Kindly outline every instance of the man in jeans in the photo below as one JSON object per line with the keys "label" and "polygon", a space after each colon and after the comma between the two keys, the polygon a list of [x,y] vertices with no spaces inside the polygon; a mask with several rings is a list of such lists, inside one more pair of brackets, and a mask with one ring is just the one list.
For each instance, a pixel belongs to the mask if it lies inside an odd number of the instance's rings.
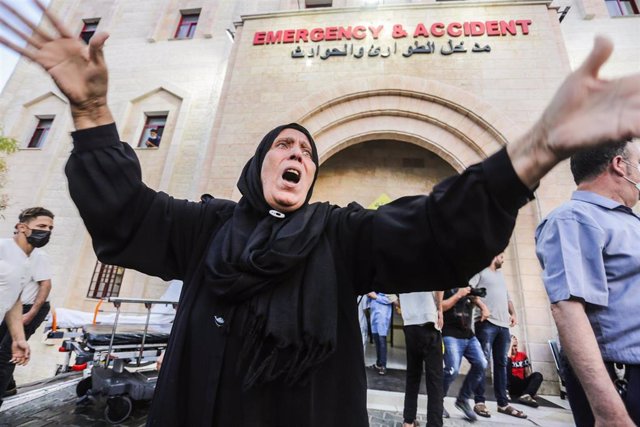
{"label": "man in jeans", "polygon": [[427,420],[427,427],[443,427],[443,369],[442,340],[441,331],[443,323],[442,301],[443,291],[417,292],[399,295],[406,345],[407,364],[404,409],[403,415],[404,419],[403,427],[417,427],[416,419],[418,394],[424,365],[426,387],[428,399]]}
{"label": "man in jeans", "polygon": [[[506,283],[502,274],[499,270],[504,262],[504,255],[501,253],[494,258],[489,266],[473,277],[470,281],[470,285],[475,288],[486,288],[486,294],[482,300],[490,312],[489,317],[476,323],[475,328],[476,335],[481,345],[487,361],[493,358],[493,381],[494,391],[497,401],[498,412],[520,418],[527,418],[523,412],[509,405],[507,394],[507,360],[511,343],[509,327],[515,326],[517,322],[515,310],[507,290]],[[476,390],[474,412],[484,417],[490,417],[490,413],[485,404],[485,384],[484,379],[478,383]]]}
{"label": "man in jeans", "polygon": [[[469,420],[474,421],[478,418],[468,403],[479,382],[483,380],[487,362],[480,345],[474,334],[472,327],[472,315],[474,303],[481,308],[483,318],[487,318],[489,314],[487,307],[477,298],[469,295],[471,291],[470,287],[456,288],[444,292],[444,299],[442,305],[444,316],[444,324],[442,332],[445,350],[444,357],[444,395],[446,395],[451,384],[457,376],[463,356],[470,362],[471,368],[456,399],[455,406],[464,413]],[[448,417],[448,413],[444,412],[444,417]]]}

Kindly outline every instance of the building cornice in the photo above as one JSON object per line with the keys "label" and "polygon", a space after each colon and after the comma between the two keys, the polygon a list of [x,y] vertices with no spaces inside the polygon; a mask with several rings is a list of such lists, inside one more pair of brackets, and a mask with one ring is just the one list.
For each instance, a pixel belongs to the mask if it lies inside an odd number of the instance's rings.
{"label": "building cornice", "polygon": [[378,12],[402,10],[424,10],[444,8],[467,8],[476,6],[485,8],[511,6],[545,6],[549,8],[552,2],[551,0],[534,0],[516,1],[512,0],[498,1],[480,1],[444,1],[428,4],[383,5],[339,8],[316,8],[256,14],[241,15],[241,21],[234,22],[235,27],[242,26],[245,21],[303,16],[336,15],[357,12]]}

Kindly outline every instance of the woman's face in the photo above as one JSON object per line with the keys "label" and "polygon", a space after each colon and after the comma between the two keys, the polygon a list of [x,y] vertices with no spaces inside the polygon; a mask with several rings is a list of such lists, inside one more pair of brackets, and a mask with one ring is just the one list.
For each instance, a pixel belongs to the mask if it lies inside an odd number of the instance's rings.
{"label": "woman's face", "polygon": [[286,128],[278,135],[264,159],[262,164],[261,177],[264,198],[271,207],[282,212],[291,212],[301,207],[305,202],[308,192],[312,185],[315,177],[316,166],[312,157],[312,146],[305,134],[295,129]]}

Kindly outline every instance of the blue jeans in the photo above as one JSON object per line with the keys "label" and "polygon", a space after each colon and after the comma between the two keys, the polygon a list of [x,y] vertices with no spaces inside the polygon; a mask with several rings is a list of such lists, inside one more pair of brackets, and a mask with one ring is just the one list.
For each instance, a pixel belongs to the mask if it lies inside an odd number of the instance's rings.
{"label": "blue jeans", "polygon": [[458,400],[465,400],[470,398],[480,382],[484,380],[484,371],[487,366],[487,361],[482,351],[479,341],[474,337],[467,339],[461,339],[448,336],[443,337],[445,346],[444,361],[444,394],[446,397],[449,387],[458,374],[463,355],[468,360],[471,365],[471,369],[467,375],[458,395]]}
{"label": "blue jeans", "polygon": [[387,346],[386,337],[373,332],[373,339],[375,344],[376,350],[376,365],[380,367],[386,367],[387,361]]}
{"label": "blue jeans", "polygon": [[[493,359],[493,386],[498,406],[503,407],[508,405],[507,390],[507,361],[511,340],[510,333],[508,328],[495,325],[488,321],[476,322],[476,335],[480,343],[487,360]],[[481,381],[476,389],[475,403],[485,403],[485,381]]]}

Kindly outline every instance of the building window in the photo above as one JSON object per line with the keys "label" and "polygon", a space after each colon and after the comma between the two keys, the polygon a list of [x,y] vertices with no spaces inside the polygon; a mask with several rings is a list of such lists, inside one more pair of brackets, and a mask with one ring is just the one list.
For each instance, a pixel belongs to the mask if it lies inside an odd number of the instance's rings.
{"label": "building window", "polygon": [[96,261],[96,263],[87,296],[89,298],[93,298],[100,299],[112,297],[117,297],[119,294],[125,270],[125,268],[101,263],[100,261]]}
{"label": "building window", "polygon": [[305,0],[305,7],[308,8],[329,7],[333,6],[332,5],[332,1],[330,0]]}
{"label": "building window", "polygon": [[607,9],[608,9],[610,16],[614,17],[617,16],[640,15],[640,0],[606,0]]}
{"label": "building window", "polygon": [[83,20],[84,24],[81,32],[80,37],[84,42],[88,44],[90,40],[95,33],[97,29],[98,24],[100,20],[98,17],[94,19],[87,19]]}
{"label": "building window", "polygon": [[27,146],[29,148],[40,148],[43,146],[47,136],[52,126],[53,118],[38,118],[39,120],[35,130]]}
{"label": "building window", "polygon": [[193,38],[197,25],[200,13],[200,11],[181,11],[181,18],[176,32],[174,37],[177,39],[189,39]]}
{"label": "building window", "polygon": [[149,148],[159,148],[162,136],[167,120],[167,115],[157,115],[151,116],[147,115],[146,118],[145,123],[139,142],[138,147]]}

